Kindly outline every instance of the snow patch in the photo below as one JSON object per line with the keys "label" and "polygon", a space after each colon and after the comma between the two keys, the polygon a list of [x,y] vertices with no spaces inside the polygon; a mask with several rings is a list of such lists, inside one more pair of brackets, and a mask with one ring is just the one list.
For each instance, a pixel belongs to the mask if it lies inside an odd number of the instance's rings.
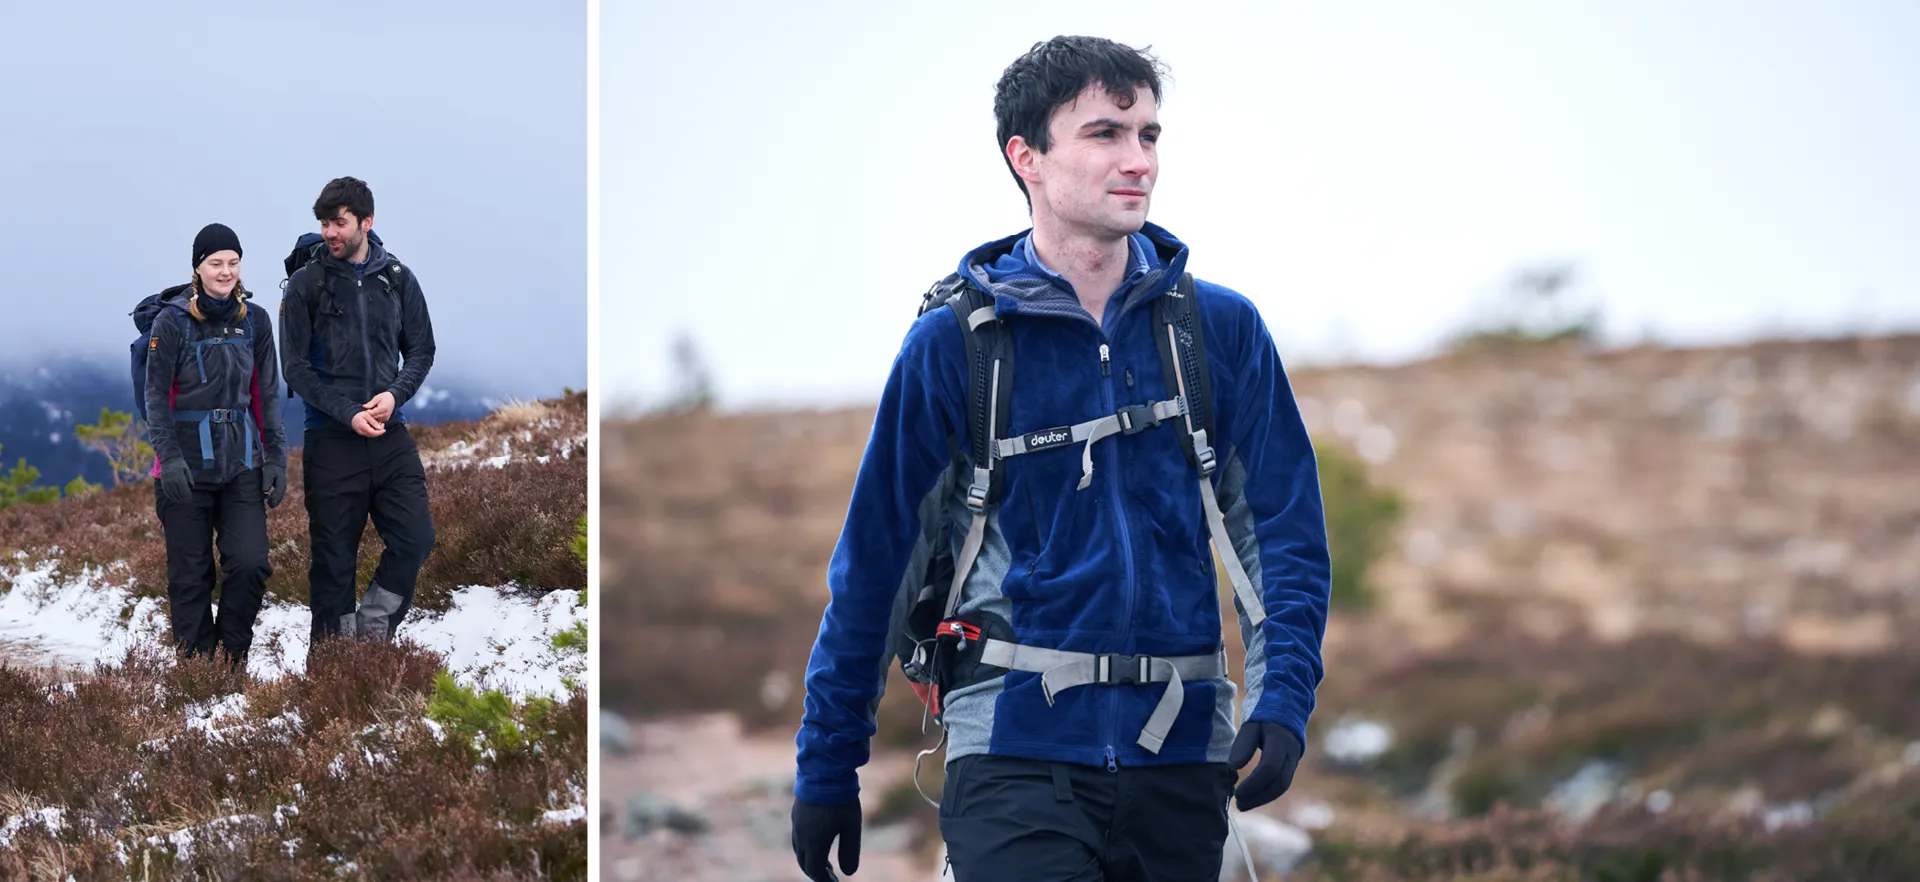
{"label": "snow patch", "polygon": [[49,833],[56,835],[65,829],[64,810],[57,808],[46,808],[10,817],[0,824],[0,848],[7,848],[15,836],[23,832],[29,825],[41,827]]}
{"label": "snow patch", "polygon": [[[586,683],[587,661],[583,653],[555,649],[551,638],[588,620],[577,590],[536,591],[471,585],[453,593],[451,608],[443,613],[414,610],[399,630],[399,637],[445,655],[448,669],[463,686],[497,689],[521,700],[538,695],[563,695],[570,691],[565,682]],[[118,660],[135,645],[166,644],[169,633],[164,600],[133,597],[124,586],[109,583],[107,572],[91,566],[71,580],[58,579],[54,561],[28,566],[23,561],[0,572],[12,580],[13,589],[0,594],[0,643],[46,657],[47,662],[77,667]],[[307,607],[288,603],[269,603],[258,615],[248,672],[267,680],[304,672],[311,621]],[[199,727],[211,732],[216,722],[235,713],[230,707],[203,707]]]}
{"label": "snow patch", "polygon": [[1305,830],[1320,830],[1328,828],[1334,823],[1335,817],[1334,809],[1326,803],[1318,800],[1308,800],[1295,804],[1289,814],[1289,821],[1295,826]]}
{"label": "snow patch", "polygon": [[186,712],[186,725],[189,730],[199,730],[205,732],[209,740],[218,741],[223,740],[222,731],[216,724],[228,719],[245,720],[248,699],[244,693],[235,693],[221,699],[202,705],[191,705]]}
{"label": "snow patch", "polygon": [[124,585],[110,583],[106,570],[87,566],[75,579],[63,581],[56,577],[57,562],[49,560],[36,565],[0,570],[13,584],[12,590],[0,594],[0,642],[19,644],[46,657],[48,662],[76,665],[119,659],[130,648],[167,635],[168,629],[163,602],[156,598],[134,598]]}
{"label": "snow patch", "polygon": [[1797,801],[1787,805],[1767,807],[1763,813],[1763,822],[1767,832],[1774,832],[1785,827],[1798,827],[1811,824],[1817,816],[1814,806],[1808,801]]}
{"label": "snow patch", "polygon": [[[526,461],[544,464],[557,459],[565,459],[586,447],[588,440],[585,433],[560,440],[556,452],[550,454],[532,455],[524,448],[533,441],[532,432],[522,431],[512,436],[475,442],[464,440],[453,443],[443,450],[425,457],[427,467],[433,469],[463,469],[472,467],[500,469],[516,461]],[[513,444],[515,437],[522,443],[522,449],[517,452]]]}
{"label": "snow patch", "polygon": [[[186,827],[165,836],[154,836],[147,839],[146,844],[153,846],[172,845],[176,860],[183,862],[191,859],[196,842],[202,839],[219,844],[231,845],[233,841],[244,836],[245,830],[223,832],[227,828],[245,826],[249,828],[260,825],[263,819],[254,815],[233,815],[214,819],[200,825]],[[195,830],[200,831],[200,836],[196,837]]]}
{"label": "snow patch", "polygon": [[563,695],[569,691],[564,680],[585,683],[587,669],[585,654],[555,649],[551,638],[587,621],[587,610],[579,604],[578,591],[556,590],[531,600],[521,591],[488,587],[467,587],[453,593],[453,607],[445,613],[403,626],[402,635],[422,646],[445,655],[448,668],[465,687],[498,689],[519,701],[537,695]]}
{"label": "snow patch", "polygon": [[586,810],[584,805],[577,805],[566,809],[550,811],[543,813],[542,820],[547,823],[566,824],[576,821],[583,821],[586,817]]}
{"label": "snow patch", "polygon": [[1384,754],[1392,746],[1392,733],[1390,728],[1379,722],[1353,717],[1346,717],[1341,719],[1326,735],[1323,742],[1326,755],[1337,762],[1348,763],[1368,763]]}
{"label": "snow patch", "polygon": [[1613,799],[1624,780],[1622,770],[1613,763],[1595,760],[1584,765],[1570,778],[1557,784],[1545,799],[1546,806],[1574,822],[1584,822]]}

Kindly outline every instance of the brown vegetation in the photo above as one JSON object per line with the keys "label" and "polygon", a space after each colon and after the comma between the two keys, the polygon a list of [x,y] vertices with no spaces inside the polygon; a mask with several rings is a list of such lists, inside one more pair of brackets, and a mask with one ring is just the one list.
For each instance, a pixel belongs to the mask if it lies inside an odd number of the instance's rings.
{"label": "brown vegetation", "polygon": [[[586,586],[586,567],[570,550],[576,520],[587,510],[586,393],[574,393],[562,399],[513,406],[479,421],[408,427],[429,466],[429,496],[437,542],[420,575],[414,605],[425,610],[442,610],[460,586],[520,584],[550,589],[580,589]],[[128,581],[136,595],[165,596],[165,549],[154,509],[154,483],[144,481],[53,505],[17,507],[0,512],[0,552],[27,551],[31,557],[51,556],[56,547],[63,575],[86,567],[101,567]],[[269,560],[274,572],[267,585],[269,598],[305,604],[310,556],[299,450],[290,455],[288,492],[281,505],[268,511]],[[360,579],[363,585],[376,565],[383,546],[370,524],[360,545]],[[475,462],[502,454],[505,443],[512,459],[499,468],[478,467]]]}
{"label": "brown vegetation", "polygon": [[[0,853],[0,878],[169,879],[301,879],[328,876],[350,862],[367,878],[585,878],[584,821],[550,823],[541,814],[585,799],[587,696],[578,690],[517,751],[483,747],[438,734],[421,719],[440,658],[416,648],[333,641],[316,650],[312,674],[251,683],[205,661],[174,663],[151,650],[137,651],[68,686],[48,686],[22,671],[0,667],[0,816],[16,816],[51,807],[62,810],[55,830],[29,822]],[[231,699],[243,684],[247,701],[244,712],[195,726],[210,701]]]}
{"label": "brown vegetation", "polygon": [[[158,646],[141,647],[62,683],[49,683],[45,671],[0,666],[0,825],[12,821],[10,840],[0,851],[0,878],[294,880],[326,877],[488,880],[584,879],[586,860],[585,820],[547,820],[544,813],[586,803],[587,697],[583,688],[556,702],[530,702],[512,739],[470,738],[433,723],[443,658],[414,646],[329,641],[313,649],[306,673],[261,681],[202,660],[177,661]],[[438,542],[421,575],[415,605],[440,610],[460,586],[518,584],[550,590],[585,588],[585,564],[573,551],[576,525],[587,507],[586,395],[570,394],[562,400],[512,405],[481,421],[412,429],[426,462]],[[4,551],[58,561],[57,575],[102,566],[140,595],[165,595],[164,550],[153,509],[151,481],[60,503],[0,511]],[[287,499],[268,514],[273,599],[304,603],[308,549],[298,453],[294,453]],[[382,546],[370,527],[361,548],[362,579],[371,572]]]}

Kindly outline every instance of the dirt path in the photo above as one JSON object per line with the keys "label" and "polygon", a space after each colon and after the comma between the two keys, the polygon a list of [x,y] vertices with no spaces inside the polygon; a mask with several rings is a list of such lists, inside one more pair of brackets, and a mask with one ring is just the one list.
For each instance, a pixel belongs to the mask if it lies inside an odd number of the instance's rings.
{"label": "dirt path", "polygon": [[[791,851],[789,818],[794,757],[791,732],[745,735],[732,714],[681,717],[633,724],[634,750],[626,755],[604,751],[598,790],[602,814],[601,877],[610,882],[653,882],[661,880],[749,882],[802,880]],[[858,880],[865,882],[933,882],[938,876],[940,861],[936,836],[924,851],[913,851],[914,823],[865,828]],[[861,773],[865,807],[870,817],[885,792],[912,775],[913,754],[879,754]]]}

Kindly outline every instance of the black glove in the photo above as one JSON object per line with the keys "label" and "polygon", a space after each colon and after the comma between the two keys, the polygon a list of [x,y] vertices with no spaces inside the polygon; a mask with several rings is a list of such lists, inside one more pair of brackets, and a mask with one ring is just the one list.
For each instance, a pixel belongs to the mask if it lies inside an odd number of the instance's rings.
{"label": "black glove", "polygon": [[863,816],[859,803],[824,806],[795,800],[792,812],[792,843],[799,866],[807,877],[814,882],[832,882],[836,879],[829,865],[830,848],[835,838],[839,838],[839,861],[841,871],[851,877],[858,869]]}
{"label": "black glove", "polygon": [[264,469],[264,489],[267,504],[270,508],[276,507],[283,501],[286,491],[286,470],[284,466],[266,465]]}
{"label": "black glove", "polygon": [[1241,727],[1231,747],[1228,762],[1236,770],[1243,768],[1251,759],[1257,746],[1262,757],[1254,771],[1243,779],[1235,790],[1236,804],[1244,812],[1276,800],[1289,789],[1304,748],[1299,739],[1281,725],[1268,722],[1252,721]]}
{"label": "black glove", "polygon": [[183,460],[176,459],[163,462],[161,467],[160,488],[162,495],[168,500],[175,503],[183,503],[191,498],[192,489],[186,466]]}

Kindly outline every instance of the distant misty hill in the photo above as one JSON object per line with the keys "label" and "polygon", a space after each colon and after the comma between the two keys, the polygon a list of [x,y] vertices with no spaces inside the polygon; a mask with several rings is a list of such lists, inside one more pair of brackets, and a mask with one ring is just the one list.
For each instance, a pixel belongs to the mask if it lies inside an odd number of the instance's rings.
{"label": "distant misty hill", "polygon": [[[10,470],[22,458],[41,472],[40,485],[62,486],[77,476],[98,484],[111,485],[112,477],[106,457],[80,445],[73,427],[98,421],[102,407],[130,413],[135,410],[129,369],[73,359],[0,369],[0,474]],[[429,424],[482,418],[502,404],[500,400],[462,390],[457,381],[445,387],[429,379],[419,395],[404,408],[408,423]],[[283,399],[283,410],[290,446],[301,445],[305,407],[298,399]]]}

